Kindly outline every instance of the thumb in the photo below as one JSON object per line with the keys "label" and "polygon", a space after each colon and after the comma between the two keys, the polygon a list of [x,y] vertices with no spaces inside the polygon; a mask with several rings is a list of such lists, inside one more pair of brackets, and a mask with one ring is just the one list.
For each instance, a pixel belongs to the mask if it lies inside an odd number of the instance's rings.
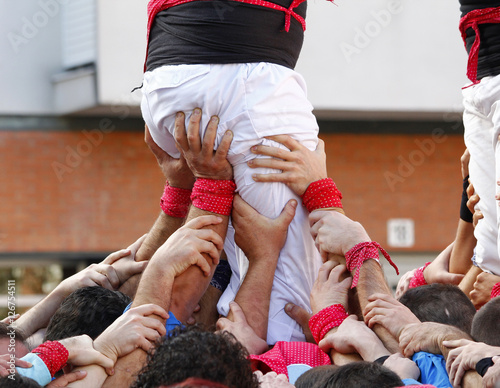
{"label": "thumb", "polygon": [[287,227],[289,226],[295,215],[296,210],[297,206],[297,201],[294,199],[290,199],[287,203],[281,213],[277,220],[281,223]]}
{"label": "thumb", "polygon": [[97,353],[95,356],[94,364],[98,365],[104,368],[108,373],[109,374],[113,369],[115,364],[114,361],[105,356],[101,353],[96,350],[95,352]]}
{"label": "thumb", "polygon": [[247,322],[246,317],[243,311],[239,305],[236,302],[232,301],[229,305],[231,311],[233,315],[233,321],[236,322],[241,322],[246,324]]}
{"label": "thumb", "polygon": [[303,308],[292,303],[287,303],[285,307],[285,310],[286,314],[296,321],[301,327],[308,326],[309,320],[312,315],[306,310]]}

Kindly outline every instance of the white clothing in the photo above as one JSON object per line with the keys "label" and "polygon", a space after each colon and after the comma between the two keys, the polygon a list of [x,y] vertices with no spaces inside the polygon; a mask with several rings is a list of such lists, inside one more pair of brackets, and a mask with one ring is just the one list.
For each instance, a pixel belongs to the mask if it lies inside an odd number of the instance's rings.
{"label": "white clothing", "polygon": [[[142,110],[145,121],[155,142],[172,156],[179,157],[173,138],[175,115],[177,111],[184,111],[187,119],[194,108],[202,108],[202,120],[201,137],[211,116],[216,115],[220,118],[215,148],[228,128],[234,134],[228,158],[233,167],[235,184],[241,197],[262,214],[272,219],[278,216],[289,199],[294,198],[300,201],[285,184],[277,183],[257,183],[252,178],[253,173],[277,172],[269,169],[255,170],[248,168],[246,161],[258,157],[250,152],[251,145],[262,144],[284,147],[263,137],[271,135],[288,134],[313,151],[317,146],[318,127],[310,103],[307,99],[305,82],[299,74],[283,66],[267,63],[212,65],[170,65],[161,67],[144,74]],[[304,336],[298,324],[286,315],[283,308],[288,301],[310,310],[310,292],[321,265],[321,258],[310,235],[307,209],[298,205],[295,217],[288,230],[287,242],[281,252],[274,278],[269,317],[268,342],[304,340]],[[233,273],[230,284],[218,303],[219,312],[226,316],[229,310],[229,302],[233,300],[246,273],[248,263],[243,253],[234,243],[234,232],[230,225],[225,248]]]}
{"label": "white clothing", "polygon": [[500,192],[496,182],[500,180],[500,146],[498,139],[500,132],[500,75],[493,77],[484,77],[479,84],[463,88],[464,106],[464,114],[463,118],[465,130],[465,143],[470,153],[469,173],[471,181],[480,200],[477,206],[483,213],[484,219],[480,220],[475,229],[474,233],[477,240],[476,253],[476,263],[482,270],[500,275],[500,244],[498,243],[500,235],[500,214],[499,203],[495,198],[496,193]]}

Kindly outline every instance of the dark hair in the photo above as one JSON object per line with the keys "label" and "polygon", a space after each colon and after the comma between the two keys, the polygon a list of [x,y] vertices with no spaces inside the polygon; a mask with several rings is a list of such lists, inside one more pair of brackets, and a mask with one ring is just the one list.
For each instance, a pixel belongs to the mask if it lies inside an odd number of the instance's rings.
{"label": "dark hair", "polygon": [[296,388],[307,388],[324,387],[326,383],[331,376],[338,367],[339,366],[333,365],[324,365],[316,367],[309,370],[304,373],[296,380],[295,385]]}
{"label": "dark hair", "polygon": [[20,329],[10,325],[4,322],[0,322],[0,338],[10,338],[10,334],[14,329],[15,333],[15,340],[21,342],[26,343],[26,339],[27,339],[23,331]]}
{"label": "dark hair", "polygon": [[44,341],[52,341],[85,334],[89,335],[92,339],[96,338],[121,315],[131,300],[128,296],[118,291],[113,291],[100,287],[96,286],[94,287],[86,287],[76,290],[63,300],[63,302],[51,319],[45,335]]}
{"label": "dark hair", "polygon": [[204,379],[194,378],[190,378],[181,383],[177,383],[172,385],[159,387],[162,388],[227,388],[227,386],[222,384],[209,381]]}
{"label": "dark hair", "polygon": [[16,373],[16,374],[9,378],[9,376],[4,377],[0,377],[0,387],[5,388],[41,388],[41,386],[35,381],[33,379],[22,376]]}
{"label": "dark hair", "polygon": [[435,283],[407,290],[401,297],[399,301],[410,309],[417,317],[421,322],[434,322],[446,324],[454,326],[467,333],[470,333],[473,319],[476,311],[472,303],[466,295],[455,285]]}
{"label": "dark hair", "polygon": [[472,323],[471,335],[475,341],[485,343],[492,346],[500,346],[500,330],[498,324],[500,320],[500,297],[496,297],[484,305],[476,314]]}
{"label": "dark hair", "polygon": [[323,383],[314,385],[310,388],[385,388],[402,387],[404,384],[397,374],[382,365],[370,362],[361,361],[351,363],[341,366],[334,370],[329,378]]}
{"label": "dark hair", "polygon": [[197,325],[185,328],[177,328],[168,335],[159,339],[155,347],[148,354],[148,362],[139,375],[132,387],[137,388],[166,386],[182,382],[191,377],[195,377],[226,385],[229,388],[258,388],[258,382],[251,369],[247,350],[236,339],[233,335],[228,332],[213,333],[204,331]]}

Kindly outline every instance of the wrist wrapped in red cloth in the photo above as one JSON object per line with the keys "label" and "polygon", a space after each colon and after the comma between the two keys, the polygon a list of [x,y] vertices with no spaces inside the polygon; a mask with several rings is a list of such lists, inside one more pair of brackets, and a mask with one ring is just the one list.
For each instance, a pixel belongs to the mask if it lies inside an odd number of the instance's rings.
{"label": "wrist wrapped in red cloth", "polygon": [[192,205],[200,209],[227,216],[231,214],[233,198],[236,187],[235,183],[231,180],[217,180],[213,179],[199,178],[195,182],[191,196]]}
{"label": "wrist wrapped in red cloth", "polygon": [[169,185],[167,180],[165,187],[163,195],[160,202],[160,206],[164,213],[172,217],[181,218],[185,218],[187,215],[191,201],[190,197],[191,195],[191,190],[173,187]]}
{"label": "wrist wrapped in red cloth", "polygon": [[342,202],[341,204],[342,195],[331,178],[325,178],[311,183],[301,197],[304,205],[309,212],[322,208],[329,208],[333,207],[342,208]]}
{"label": "wrist wrapped in red cloth", "polygon": [[352,248],[345,254],[346,264],[347,269],[351,272],[355,269],[357,269],[353,277],[351,288],[356,287],[359,279],[359,274],[361,266],[364,262],[370,259],[378,259],[379,257],[378,250],[380,250],[383,255],[395,270],[398,275],[399,271],[397,267],[391,259],[388,253],[376,242],[372,241],[373,242],[363,242],[356,245]]}
{"label": "wrist wrapped in red cloth", "polygon": [[491,292],[491,299],[496,298],[494,297],[500,296],[500,282],[494,285]]}
{"label": "wrist wrapped in red cloth", "polygon": [[432,263],[428,262],[425,265],[415,270],[414,274],[411,279],[409,285],[409,289],[414,288],[428,284],[423,274],[423,273],[425,269],[426,268]]}
{"label": "wrist wrapped in red cloth", "polygon": [[44,362],[48,369],[52,377],[60,370],[65,366],[68,360],[69,353],[65,346],[60,343],[56,341],[47,341],[36,348],[31,352],[37,354],[40,359]]}
{"label": "wrist wrapped in red cloth", "polygon": [[309,321],[309,326],[312,334],[316,342],[319,343],[329,331],[333,328],[340,326],[344,320],[349,316],[342,304],[336,304],[323,309],[316,314],[311,317]]}

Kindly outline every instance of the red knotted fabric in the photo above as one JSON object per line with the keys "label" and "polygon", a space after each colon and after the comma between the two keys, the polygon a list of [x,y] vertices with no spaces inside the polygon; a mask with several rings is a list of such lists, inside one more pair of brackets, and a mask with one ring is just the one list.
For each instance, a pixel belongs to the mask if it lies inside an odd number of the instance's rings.
{"label": "red knotted fabric", "polygon": [[301,197],[304,205],[309,212],[322,208],[332,208],[330,207],[342,208],[342,195],[331,178],[325,178],[311,183]]}
{"label": "red knotted fabric", "polygon": [[491,299],[496,298],[494,297],[500,296],[500,282],[494,285],[491,292]]}
{"label": "red knotted fabric", "polygon": [[480,41],[480,36],[479,25],[487,23],[500,23],[500,7],[495,8],[486,8],[473,10],[460,19],[459,28],[465,45],[466,43],[466,32],[468,28],[472,28],[475,33],[475,39],[473,44],[469,53],[467,69],[467,76],[475,85],[479,82],[477,79],[477,71]]}
{"label": "red knotted fabric", "polygon": [[40,359],[44,362],[48,369],[52,377],[65,366],[68,360],[69,353],[65,346],[60,343],[56,341],[47,341],[36,348],[31,352],[37,354]]}
{"label": "red knotted fabric", "polygon": [[185,218],[188,212],[191,201],[190,197],[191,195],[191,190],[173,187],[167,182],[166,183],[163,195],[160,201],[160,206],[164,213],[172,217],[181,218]]}
{"label": "red knotted fabric", "polygon": [[236,187],[235,183],[231,180],[221,180],[198,178],[195,183],[192,191],[191,198],[193,206],[194,206],[200,209],[227,216],[231,214],[233,198]]}
{"label": "red knotted fabric", "polygon": [[414,274],[411,279],[409,285],[409,289],[414,288],[428,284],[425,278],[423,273],[425,269],[429,265],[432,263],[428,262],[425,265],[415,270]]}
{"label": "red knotted fabric", "polygon": [[347,269],[351,272],[356,269],[356,271],[353,277],[351,288],[356,287],[359,279],[359,274],[362,264],[366,261],[370,259],[378,259],[379,256],[378,251],[379,249],[383,255],[395,270],[398,275],[399,271],[397,267],[391,259],[388,253],[376,242],[372,241],[373,242],[366,242],[360,243],[356,245],[352,248],[345,254],[346,264]]}
{"label": "red knotted fabric", "polygon": [[349,316],[342,304],[336,304],[323,309],[316,314],[311,317],[309,321],[309,326],[312,334],[315,340],[318,344],[331,329],[340,326],[344,320]]}

